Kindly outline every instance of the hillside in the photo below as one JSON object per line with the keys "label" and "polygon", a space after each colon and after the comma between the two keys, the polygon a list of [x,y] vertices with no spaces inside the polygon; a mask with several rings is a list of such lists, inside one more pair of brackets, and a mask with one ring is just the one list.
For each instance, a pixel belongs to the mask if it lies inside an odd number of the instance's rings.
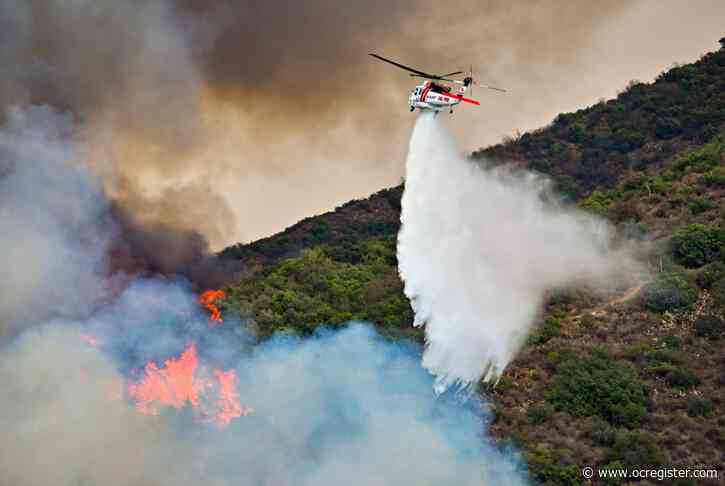
{"label": "hillside", "polygon": [[[618,97],[572,113],[561,114],[548,126],[473,153],[471,159],[514,163],[549,175],[570,202],[612,220],[624,237],[644,241],[654,277],[602,302],[582,289],[551,295],[538,329],[495,387],[488,389],[496,415],[491,431],[504,445],[510,443],[525,451],[532,477],[542,484],[580,485],[580,469],[586,465],[710,465],[720,467],[725,461],[725,349],[725,204],[725,38],[723,47],[694,63],[669,69],[650,84],[633,83]],[[420,330],[411,328],[412,312],[397,274],[396,245],[402,187],[395,187],[346,204],[329,213],[304,220],[281,233],[250,244],[232,246],[219,253],[220,260],[240,262],[248,269],[246,278],[229,286],[223,310],[239,314],[265,337],[279,331],[307,334],[320,324],[335,326],[352,319],[370,320],[387,336],[423,339]]]}

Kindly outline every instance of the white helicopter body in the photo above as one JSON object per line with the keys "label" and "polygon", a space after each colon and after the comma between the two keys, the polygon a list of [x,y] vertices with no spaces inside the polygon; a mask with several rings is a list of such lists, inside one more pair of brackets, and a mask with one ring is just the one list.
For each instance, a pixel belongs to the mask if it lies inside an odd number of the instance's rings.
{"label": "white helicopter body", "polygon": [[[437,113],[444,110],[448,110],[452,113],[453,107],[463,102],[479,106],[481,102],[464,96],[469,87],[474,85],[500,91],[506,90],[490,86],[478,84],[473,78],[472,69],[463,80],[450,78],[465,73],[458,71],[440,75],[426,73],[375,54],[371,53],[370,56],[408,71],[410,76],[424,78],[425,82],[415,87],[411,92],[408,99],[411,112],[417,108],[421,110],[429,110]],[[461,85],[455,93],[451,87],[438,81]]]}

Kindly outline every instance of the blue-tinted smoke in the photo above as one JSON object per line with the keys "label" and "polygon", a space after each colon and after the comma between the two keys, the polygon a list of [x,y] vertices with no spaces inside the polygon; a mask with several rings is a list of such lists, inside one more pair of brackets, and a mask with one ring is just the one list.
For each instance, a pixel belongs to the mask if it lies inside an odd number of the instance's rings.
{"label": "blue-tinted smoke", "polygon": [[[0,340],[0,427],[0,483],[24,486],[99,484],[118,486],[198,484],[255,486],[398,485],[521,485],[524,478],[513,455],[500,452],[486,439],[486,411],[481,403],[434,395],[432,377],[419,366],[421,349],[410,343],[385,341],[369,326],[355,323],[336,331],[324,330],[306,339],[285,335],[260,343],[229,315],[221,326],[213,326],[185,283],[172,279],[123,279],[125,290],[108,293],[102,289],[116,277],[98,272],[105,267],[106,242],[116,227],[108,220],[107,203],[99,186],[75,163],[84,153],[81,139],[75,133],[72,120],[46,108],[15,112],[0,133],[2,203],[0,219],[14,234],[3,233],[0,267],[8,295],[0,301],[0,322],[21,320],[24,331],[13,330]],[[128,382],[138,382],[146,362],[176,358],[192,342],[196,344],[202,373],[215,368],[236,370],[240,403],[255,409],[251,415],[238,417],[225,429],[201,420],[188,408],[164,408],[157,417],[138,413],[126,389]],[[31,268],[32,276],[23,275],[23,268]],[[89,335],[97,343],[83,341]]]}

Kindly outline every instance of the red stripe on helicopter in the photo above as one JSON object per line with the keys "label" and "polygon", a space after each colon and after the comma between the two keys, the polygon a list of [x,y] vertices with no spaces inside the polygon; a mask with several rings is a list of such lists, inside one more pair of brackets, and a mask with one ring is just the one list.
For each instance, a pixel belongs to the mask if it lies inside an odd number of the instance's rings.
{"label": "red stripe on helicopter", "polygon": [[420,99],[421,102],[425,102],[425,99],[427,95],[431,88],[430,84],[427,86],[426,86],[421,94]]}
{"label": "red stripe on helicopter", "polygon": [[449,94],[447,93],[443,93],[444,95],[452,98],[479,106],[480,106],[480,102],[476,100],[468,98],[466,98],[460,95]]}

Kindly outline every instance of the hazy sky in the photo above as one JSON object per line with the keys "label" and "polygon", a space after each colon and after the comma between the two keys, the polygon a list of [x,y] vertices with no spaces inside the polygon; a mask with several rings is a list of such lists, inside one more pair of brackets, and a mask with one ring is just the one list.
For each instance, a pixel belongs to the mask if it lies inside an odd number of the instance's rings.
{"label": "hazy sky", "polygon": [[144,222],[199,230],[215,248],[272,234],[304,218],[400,182],[414,115],[408,112],[407,95],[416,82],[402,71],[366,56],[373,51],[431,72],[461,69],[471,64],[481,81],[509,89],[507,94],[476,89],[482,107],[459,107],[450,122],[452,131],[466,151],[499,142],[504,136],[546,125],[558,112],[574,110],[616,95],[631,79],[649,81],[675,62],[688,63],[719,46],[725,3],[716,0],[695,2],[615,0],[605,2],[466,0],[448,2],[403,0],[333,3],[323,0],[294,1],[172,0],[117,2],[42,0],[9,0],[0,4],[0,104],[45,103],[73,113],[89,155],[83,162],[93,167],[119,205]]}

